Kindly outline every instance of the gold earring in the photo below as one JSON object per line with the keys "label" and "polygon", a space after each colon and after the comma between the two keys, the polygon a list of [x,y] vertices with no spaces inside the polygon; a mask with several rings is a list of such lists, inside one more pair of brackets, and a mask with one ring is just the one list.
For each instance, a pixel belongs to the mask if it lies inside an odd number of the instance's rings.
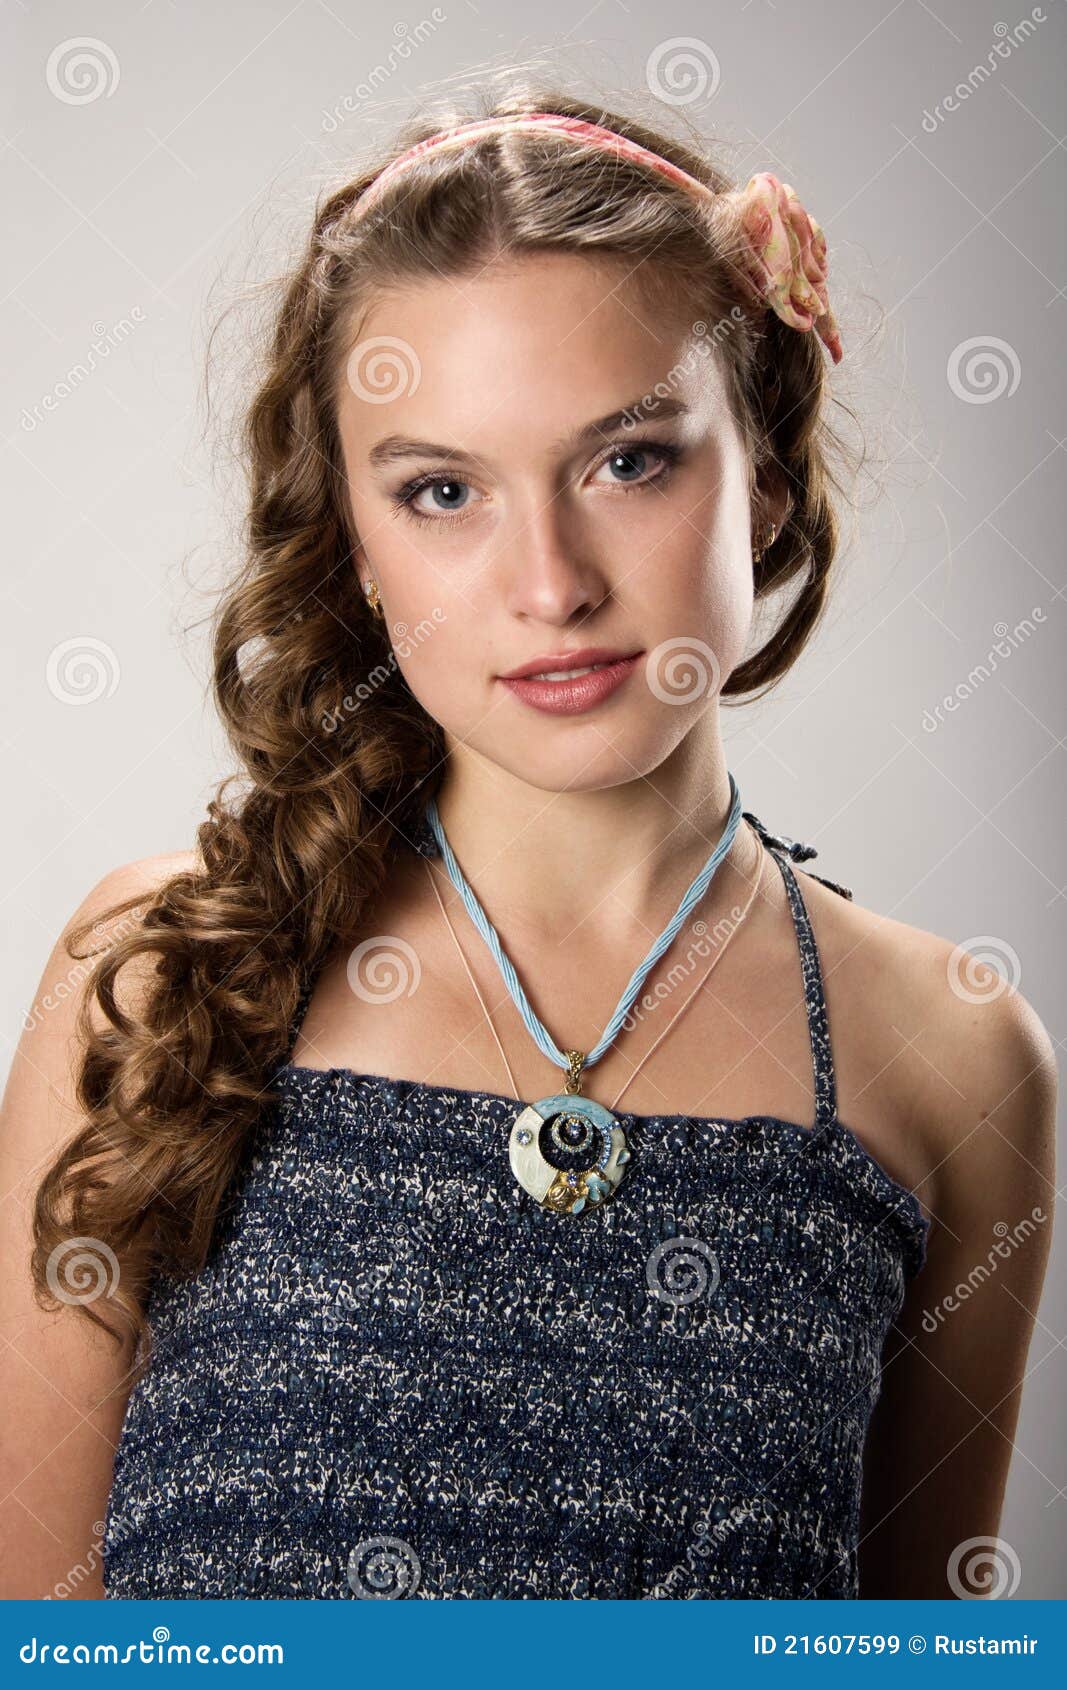
{"label": "gold earring", "polygon": [[384,620],[384,612],[377,584],[373,579],[364,584],[364,592],[373,614],[380,620]]}
{"label": "gold earring", "polygon": [[761,563],[767,550],[773,542],[777,531],[776,525],[772,524],[766,541],[760,546],[754,550],[753,557],[754,563]]}

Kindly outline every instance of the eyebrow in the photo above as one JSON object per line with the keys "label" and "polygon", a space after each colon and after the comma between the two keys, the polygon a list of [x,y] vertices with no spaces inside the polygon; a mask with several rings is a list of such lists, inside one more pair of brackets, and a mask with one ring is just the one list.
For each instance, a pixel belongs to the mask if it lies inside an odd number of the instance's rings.
{"label": "eyebrow", "polygon": [[[660,421],[688,413],[690,408],[677,397],[650,395],[646,393],[620,409],[580,427],[557,443],[562,450],[570,450],[596,439],[614,435],[636,423]],[[383,467],[397,460],[412,457],[429,457],[451,463],[476,465],[483,461],[461,449],[414,438],[392,435],[384,438],[372,447],[367,457],[371,468]]]}

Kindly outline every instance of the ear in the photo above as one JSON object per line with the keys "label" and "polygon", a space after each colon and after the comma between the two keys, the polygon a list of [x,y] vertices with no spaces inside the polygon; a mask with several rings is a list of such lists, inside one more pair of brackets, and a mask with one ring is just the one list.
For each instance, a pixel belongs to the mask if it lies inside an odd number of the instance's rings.
{"label": "ear", "polygon": [[752,499],[752,526],[754,539],[761,534],[766,534],[773,524],[776,534],[780,534],[791,509],[792,505],[785,478],[779,467],[773,463],[763,466],[758,475]]}
{"label": "ear", "polygon": [[357,577],[357,581],[361,591],[365,591],[372,577],[372,573],[367,562],[365,552],[361,544],[352,545],[349,555],[349,561]]}

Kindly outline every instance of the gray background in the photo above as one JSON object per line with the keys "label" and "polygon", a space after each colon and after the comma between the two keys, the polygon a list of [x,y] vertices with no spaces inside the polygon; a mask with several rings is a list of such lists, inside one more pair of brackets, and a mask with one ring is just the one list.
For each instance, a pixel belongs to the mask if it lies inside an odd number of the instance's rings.
{"label": "gray background", "polygon": [[[97,878],[120,862],[189,845],[226,756],[206,695],[205,615],[232,560],[239,509],[223,418],[242,377],[248,317],[228,318],[204,382],[208,334],[227,304],[301,241],[317,189],[386,138],[414,104],[513,64],[540,68],[558,85],[698,129],[722,143],[724,163],[740,181],[765,168],[793,184],[826,231],[846,352],[833,388],[860,412],[872,455],[830,613],[815,645],[770,699],[727,713],[728,755],[749,806],[771,826],[819,845],[817,869],[847,883],[870,908],[997,955],[1062,1048],[1064,1022],[1064,640],[1062,346],[1065,330],[1064,16],[1061,0],[1045,0],[1036,29],[948,112],[943,102],[1029,10],[971,0],[641,6],[542,0],[530,35],[527,8],[454,0],[397,11],[349,0],[19,6],[5,8],[4,311],[7,552],[3,577],[4,780],[11,806],[4,834],[4,1070],[58,928]],[[1020,1597],[1064,1596],[1064,1245],[1057,1240],[1036,1330],[1001,1532],[1021,1559]],[[692,36],[692,73],[654,99],[645,78],[650,54]],[[1008,654],[987,660],[1005,627]]]}

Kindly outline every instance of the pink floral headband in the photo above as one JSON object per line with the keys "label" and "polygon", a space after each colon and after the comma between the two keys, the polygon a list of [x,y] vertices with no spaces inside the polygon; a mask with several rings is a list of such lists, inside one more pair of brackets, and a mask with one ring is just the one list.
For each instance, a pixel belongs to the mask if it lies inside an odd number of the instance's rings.
{"label": "pink floral headband", "polygon": [[722,217],[737,237],[736,261],[756,303],[770,307],[787,325],[804,332],[814,328],[837,364],[843,358],[843,348],[827,294],[827,245],[821,226],[805,211],[793,189],[768,172],[757,173],[740,192],[718,193],[673,163],[624,136],[580,119],[546,111],[497,118],[477,119],[423,139],[388,164],[364,191],[353,212],[356,217],[377,200],[386,185],[428,151],[453,150],[501,130],[538,131],[546,129],[653,168],[699,199],[714,203],[716,218]]}

